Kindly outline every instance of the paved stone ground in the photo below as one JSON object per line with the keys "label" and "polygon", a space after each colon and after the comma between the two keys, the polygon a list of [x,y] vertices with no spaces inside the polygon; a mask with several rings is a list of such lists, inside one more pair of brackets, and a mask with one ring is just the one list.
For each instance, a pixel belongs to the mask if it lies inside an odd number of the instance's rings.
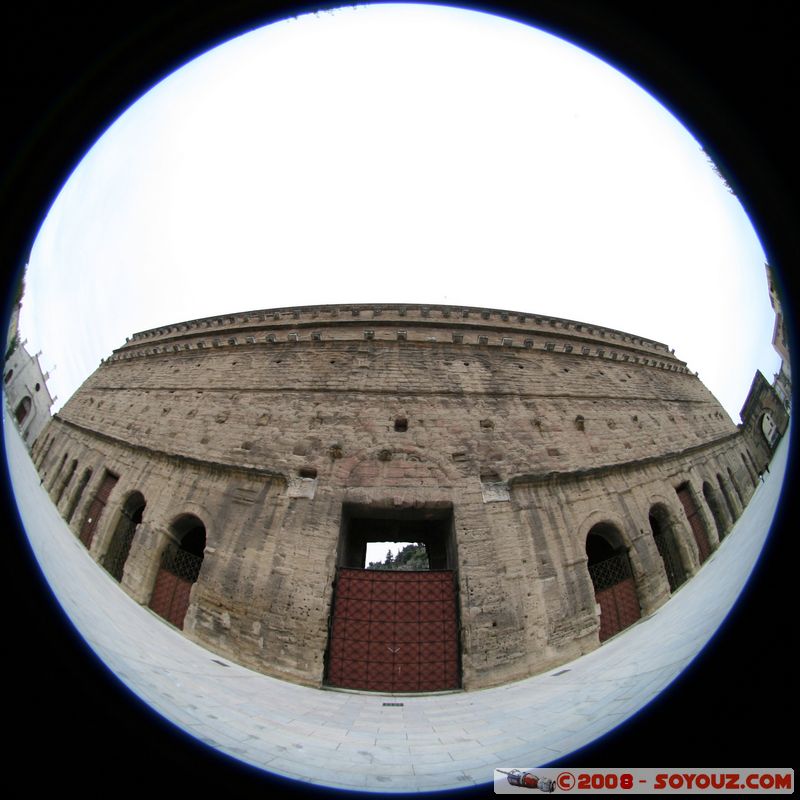
{"label": "paved stone ground", "polygon": [[[590,654],[543,675],[494,689],[441,695],[395,696],[312,689],[285,683],[232,664],[188,640],[120,590],[117,583],[92,560],[53,507],[6,412],[4,416],[7,457],[20,513],[38,562],[68,616],[100,658],[138,697],[196,738],[248,764],[303,782],[360,791],[416,792],[486,784],[495,767],[544,765],[572,752],[618,725],[666,687],[689,663],[721,623],[736,600],[760,552],[775,511],[786,466],[789,435],[781,443],[765,483],[760,485],[741,519],[698,574],[655,613]],[[384,706],[385,702],[402,702],[403,706]]]}

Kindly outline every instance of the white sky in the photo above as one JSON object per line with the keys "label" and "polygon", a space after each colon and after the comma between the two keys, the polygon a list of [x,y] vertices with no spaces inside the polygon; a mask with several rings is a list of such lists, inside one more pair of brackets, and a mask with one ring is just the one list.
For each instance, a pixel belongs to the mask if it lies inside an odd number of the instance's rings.
{"label": "white sky", "polygon": [[469,11],[430,6],[376,4],[290,19],[240,37],[191,62],[148,93],[119,119],[87,154],[54,203],[32,249],[20,326],[31,352],[42,350],[57,410],[110,352],[135,331],[208,315],[289,305],[360,302],[424,302],[493,307],[564,317],[612,327],[668,343],[715,394],[735,422],[757,367],[771,380],[781,362],[770,345],[773,325],[761,246],[741,206],[712,170],[699,145],[661,105],[620,73],[572,45],[517,23]]}

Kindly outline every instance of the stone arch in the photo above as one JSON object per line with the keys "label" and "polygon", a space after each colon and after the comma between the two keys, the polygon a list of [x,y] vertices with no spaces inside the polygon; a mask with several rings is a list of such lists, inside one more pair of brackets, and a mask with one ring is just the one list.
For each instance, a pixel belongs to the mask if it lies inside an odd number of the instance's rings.
{"label": "stone arch", "polygon": [[419,448],[405,445],[401,447],[390,447],[382,448],[378,446],[363,450],[339,461],[335,470],[335,477],[348,487],[355,488],[417,487],[431,489],[449,485],[453,478],[442,460]]}
{"label": "stone arch", "polygon": [[711,553],[712,548],[705,521],[700,513],[694,489],[689,481],[684,481],[676,487],[675,491],[680,501],[694,538],[697,547],[700,565],[702,565]]}
{"label": "stone arch", "polygon": [[15,410],[15,417],[18,424],[21,426],[31,410],[32,404],[31,398],[26,395],[19,402]]}
{"label": "stone arch", "polygon": [[600,608],[599,641],[603,642],[631,625],[641,617],[641,609],[637,584],[629,555],[629,549],[620,528],[610,522],[602,521],[594,523],[586,535],[585,544],[587,568],[594,590],[596,601]]}
{"label": "stone arch", "polygon": [[92,472],[90,468],[85,469],[77,487],[72,497],[67,511],[65,515],[65,521],[70,524],[87,484],[91,478]]}
{"label": "stone arch", "polygon": [[716,473],[717,482],[721,493],[725,501],[729,514],[732,523],[734,523],[738,517],[737,510],[730,493],[729,487],[728,487],[720,473]]}
{"label": "stone arch", "polygon": [[702,489],[703,495],[708,506],[711,511],[718,535],[720,542],[724,537],[727,531],[727,523],[717,494],[712,484],[705,479],[702,484]]}
{"label": "stone arch", "polygon": [[93,498],[85,512],[80,529],[79,537],[87,549],[91,549],[95,534],[105,511],[106,507],[119,479],[119,475],[105,468]]}
{"label": "stone arch", "polygon": [[745,447],[745,452],[747,459],[747,463],[749,463],[751,471],[751,475],[754,476],[754,480],[756,484],[759,471],[752,454],[749,449],[750,448]]}
{"label": "stone arch", "polygon": [[135,490],[128,494],[120,510],[119,516],[106,553],[103,558],[103,565],[106,569],[118,582],[122,581],[124,569],[137,528],[142,521],[142,517],[146,506],[146,501],[141,491]]}
{"label": "stone arch", "polygon": [[688,578],[687,556],[681,542],[681,538],[678,534],[678,524],[672,513],[666,504],[662,502],[655,502],[649,509],[648,518],[652,534],[664,566],[671,592],[676,591]]}
{"label": "stone arch", "polygon": [[735,479],[732,469],[729,467],[727,467],[728,476],[730,481],[733,486],[741,506],[744,507],[745,503],[740,489]]}
{"label": "stone arch", "polygon": [[63,479],[55,499],[55,505],[58,506],[68,485],[70,484],[78,465],[77,459],[73,459],[70,465],[70,467]]}
{"label": "stone arch", "polygon": [[776,424],[772,416],[769,411],[764,411],[760,420],[760,430],[770,450],[774,449],[779,437],[779,432]]}
{"label": "stone arch", "polygon": [[61,460],[50,485],[50,491],[52,492],[64,467],[69,456],[68,453],[63,453]]}
{"label": "stone arch", "polygon": [[50,435],[49,440],[44,442],[36,457],[35,463],[38,469],[41,471],[45,461],[54,442],[55,437]]}
{"label": "stone arch", "polygon": [[170,525],[165,545],[161,551],[159,568],[148,606],[165,620],[181,630],[189,606],[191,589],[198,579],[202,565],[207,537],[207,530],[204,522],[192,513],[184,513],[177,516]]}
{"label": "stone arch", "polygon": [[752,470],[746,459],[744,453],[740,453],[741,459],[745,467],[745,470],[749,476],[754,488],[757,486],[757,478],[755,474]]}

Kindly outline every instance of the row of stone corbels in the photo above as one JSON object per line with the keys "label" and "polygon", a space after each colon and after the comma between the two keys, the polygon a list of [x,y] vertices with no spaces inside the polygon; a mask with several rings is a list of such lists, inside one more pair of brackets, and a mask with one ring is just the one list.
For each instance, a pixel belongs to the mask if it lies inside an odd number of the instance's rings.
{"label": "row of stone corbels", "polygon": [[501,323],[508,323],[511,319],[516,324],[534,325],[538,329],[545,327],[573,330],[584,335],[600,336],[623,341],[650,349],[668,351],[668,347],[662,343],[601,326],[571,320],[504,310],[470,307],[390,304],[386,305],[352,305],[271,309],[197,319],[138,332],[127,338],[126,342],[175,334],[201,328],[230,327],[268,322],[297,322],[304,320],[312,324],[319,324],[320,315],[325,315],[329,321],[336,321],[344,317],[359,318],[362,313],[371,314],[373,319],[386,315],[402,318],[409,316],[427,320],[431,320],[431,311],[437,312],[441,320],[477,318],[487,321],[493,319]]}
{"label": "row of stone corbels", "polygon": [[[540,341],[528,336],[519,339],[513,336],[499,336],[495,339],[485,334],[477,334],[466,340],[463,332],[450,332],[450,343],[469,346],[485,346],[522,349],[537,349],[552,353],[572,354],[657,368],[684,374],[693,374],[683,362],[668,358],[664,360],[644,356],[637,352],[623,352],[624,345],[616,345],[617,349],[609,349],[604,346],[591,346],[574,342],[555,341],[550,337]],[[242,337],[214,338],[209,343],[201,338],[176,344],[158,344],[148,348],[138,349],[126,348],[116,351],[106,359],[101,359],[101,364],[183,352],[237,346],[275,345],[284,342],[295,345],[302,342],[358,341],[359,339],[347,338],[341,339],[328,335],[324,337],[321,331],[311,331],[307,340],[298,331],[289,331],[282,340],[277,333],[268,333],[262,336],[246,335]],[[401,329],[385,340],[409,341],[408,331]],[[375,340],[375,330],[365,328],[361,338],[365,341]],[[433,336],[424,336],[416,341],[422,343],[442,341]]]}

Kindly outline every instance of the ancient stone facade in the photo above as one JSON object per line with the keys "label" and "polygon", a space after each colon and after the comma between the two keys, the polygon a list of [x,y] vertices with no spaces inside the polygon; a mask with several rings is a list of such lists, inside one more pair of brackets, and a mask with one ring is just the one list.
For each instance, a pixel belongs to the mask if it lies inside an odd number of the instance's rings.
{"label": "ancient stone facade", "polygon": [[789,417],[782,398],[761,372],[756,371],[748,394],[740,413],[743,434],[748,446],[748,450],[753,456],[753,461],[757,474],[761,473],[768,467],[778,443],[788,428]]}
{"label": "ancient stone facade", "polygon": [[[276,309],[189,321],[135,334],[109,357],[58,413],[36,443],[34,458],[46,486],[70,526],[127,593],[213,651],[264,673],[313,686],[329,683],[367,689],[480,688],[530,676],[579,656],[658,607],[702,566],[755,491],[755,471],[741,432],[699,380],[664,344],[600,326],[517,312],[445,306],[355,305]],[[438,583],[416,583],[401,610],[401,588],[371,588],[356,570],[363,568],[367,541],[424,541]],[[414,650],[416,661],[398,682],[383,683],[373,676],[399,673],[402,653]],[[444,658],[443,677],[421,679],[427,659]],[[425,605],[432,591],[441,605]]]}
{"label": "ancient stone facade", "polygon": [[30,449],[51,418],[50,410],[53,403],[46,381],[50,376],[41,369],[39,354],[31,356],[27,351],[24,342],[17,344],[7,356],[4,367],[3,393],[9,408],[25,443]]}

